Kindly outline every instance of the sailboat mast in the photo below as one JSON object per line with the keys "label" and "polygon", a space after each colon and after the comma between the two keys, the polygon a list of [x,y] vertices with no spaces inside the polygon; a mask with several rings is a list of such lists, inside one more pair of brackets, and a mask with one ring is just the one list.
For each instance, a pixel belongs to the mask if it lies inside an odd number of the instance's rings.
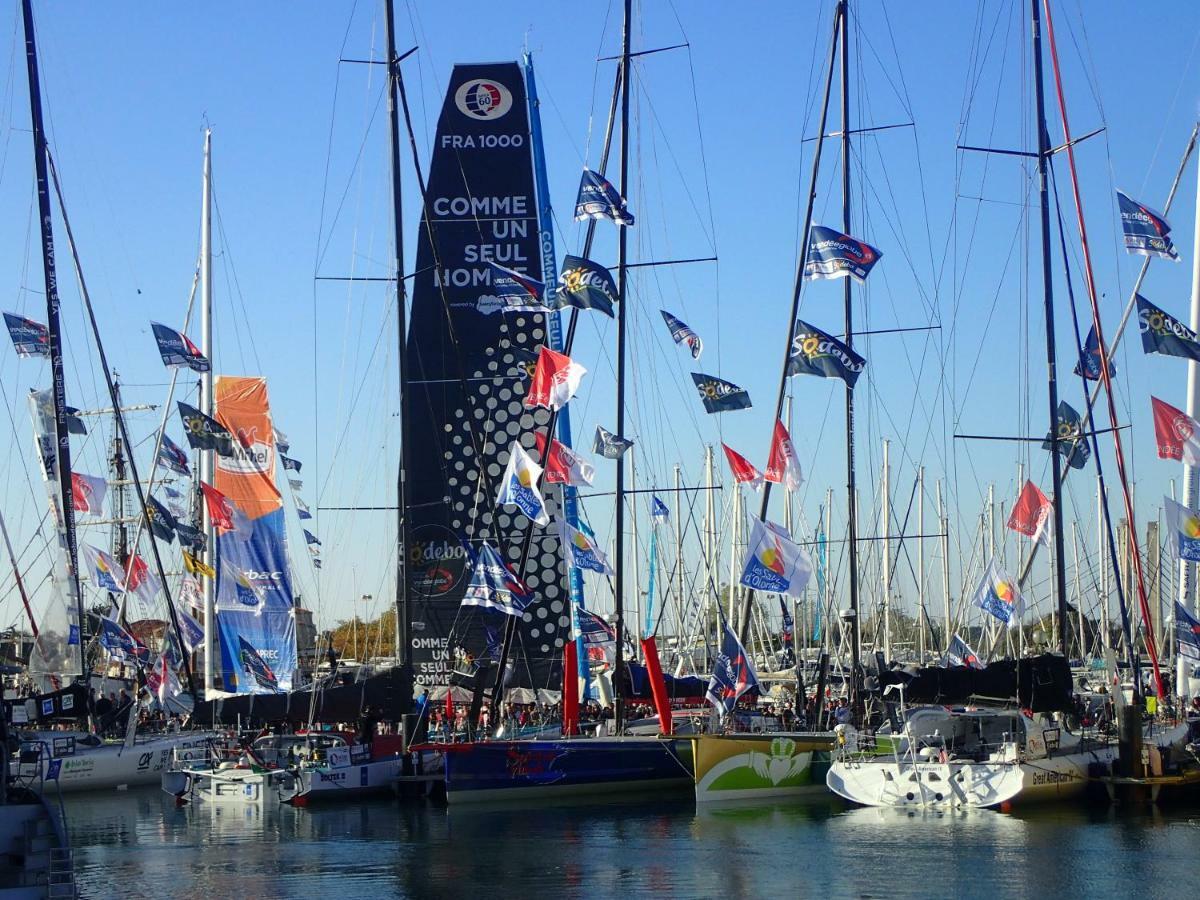
{"label": "sailboat mast", "polygon": [[[839,0],[835,8],[824,88],[805,212],[800,238],[800,245],[791,308],[786,330],[787,337],[777,397],[776,420],[781,419],[790,373],[789,368],[795,325],[805,278],[805,271],[823,147],[832,86],[835,62],[839,41],[839,23],[844,19],[846,0]],[[744,596],[741,620],[743,624],[738,633],[739,640],[745,644],[749,619],[749,612],[754,600],[754,590],[747,589]],[[759,521],[765,521],[768,513],[772,482],[763,483]]]}
{"label": "sailboat mast", "polygon": [[397,535],[396,558],[396,641],[398,645],[401,674],[400,713],[407,714],[412,710],[413,679],[410,629],[411,613],[407,596],[407,549],[410,545],[408,508],[407,457],[409,447],[403,424],[409,421],[409,397],[406,355],[406,285],[404,277],[403,225],[399,96],[402,77],[395,44],[394,12],[391,0],[385,0],[385,32],[388,72],[388,90],[389,134],[394,240],[394,275],[396,287],[397,315],[398,386],[401,423],[401,444],[397,478]]}
{"label": "sailboat mast", "polygon": [[[850,695],[852,708],[857,708],[858,685],[857,680],[861,651],[861,630],[859,618],[858,552],[857,547],[857,513],[854,444],[854,391],[851,383],[845,385],[846,431],[846,453],[848,526],[849,604],[852,626]],[[843,233],[851,234],[849,85],[848,0],[843,0],[839,26],[841,57],[841,143],[843,220]],[[844,282],[845,345],[853,350],[852,278],[845,277]]]}
{"label": "sailboat mast", "polygon": [[[201,224],[200,281],[201,315],[201,339],[202,351],[207,359],[213,360],[212,309],[211,192],[211,129],[206,128],[204,144]],[[216,687],[215,633],[216,629],[216,578],[203,578],[204,644],[204,689],[206,693]],[[207,503],[201,502],[200,506],[208,564],[216,570],[217,542]],[[211,370],[201,374],[200,389],[200,409],[206,416],[214,417],[213,377]],[[211,485],[214,481],[214,450],[200,450],[200,481]]]}
{"label": "sailboat mast", "polygon": [[56,453],[55,457],[59,483],[61,523],[66,544],[69,592],[77,621],[75,639],[80,674],[86,676],[83,631],[86,623],[78,575],[77,544],[72,484],[71,452],[68,433],[59,296],[57,282],[46,138],[43,121],[38,63],[31,0],[22,0],[35,169],[42,242],[43,267],[47,313],[48,347],[51,366]]}
{"label": "sailboat mast", "polygon": [[[1196,198],[1194,243],[1189,325],[1195,332],[1200,325],[1200,176],[1198,176]],[[1200,414],[1200,364],[1190,359],[1187,363],[1187,387],[1185,412],[1194,419]],[[1180,603],[1195,610],[1195,593],[1193,577],[1194,565],[1188,561],[1180,559],[1179,598]],[[1197,469],[1184,462],[1182,504],[1189,509],[1195,509],[1197,501]]]}
{"label": "sailboat mast", "polygon": [[1033,54],[1038,142],[1037,164],[1046,340],[1053,504],[1053,569],[1059,643],[1059,651],[1067,657],[1067,620],[1062,483],[1062,464],[1057,416],[1058,398],[1054,312],[1048,165],[1051,151],[1045,113],[1040,0],[1030,0],[1032,13]]}
{"label": "sailboat mast", "polygon": [[[623,729],[624,708],[621,687],[624,671],[624,530],[625,508],[625,462],[624,458],[618,460],[615,490],[615,610],[616,644],[613,676],[615,700],[614,722],[617,734]],[[625,381],[627,322],[627,241],[628,229],[621,226],[618,230],[618,285],[616,411],[616,434],[625,437]],[[619,194],[628,201],[629,124],[630,118],[630,59],[632,0],[624,0],[621,67],[621,133],[619,171]]]}

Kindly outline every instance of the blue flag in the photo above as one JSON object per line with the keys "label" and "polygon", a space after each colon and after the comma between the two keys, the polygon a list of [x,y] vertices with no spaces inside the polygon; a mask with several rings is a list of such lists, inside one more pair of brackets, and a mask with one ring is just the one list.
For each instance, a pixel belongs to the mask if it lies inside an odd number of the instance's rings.
{"label": "blue flag", "polygon": [[714,663],[714,668],[705,696],[717,709],[722,719],[732,711],[739,698],[748,691],[758,689],[759,685],[756,674],[744,648],[726,622],[723,626],[723,636],[721,649]]}
{"label": "blue flag", "polygon": [[[1074,374],[1081,376],[1088,380],[1097,381],[1101,380],[1101,354],[1094,324],[1088,334],[1080,355],[1080,361],[1075,365]],[[1110,356],[1109,363],[1109,378],[1116,377],[1116,367]]]}
{"label": "blue flag", "polygon": [[701,355],[703,347],[702,341],[698,334],[685,323],[670,313],[664,310],[659,310],[664,319],[676,344],[685,344],[690,348],[693,359],[698,360]]}
{"label": "blue flag", "polygon": [[859,282],[863,282],[882,255],[880,251],[862,241],[831,228],[819,225],[813,225],[810,232],[809,248],[805,268],[805,276],[811,279],[830,279],[849,276]]}
{"label": "blue flag", "polygon": [[[1056,428],[1058,436],[1058,453],[1064,457],[1071,468],[1082,469],[1090,458],[1091,451],[1087,439],[1081,435],[1081,417],[1066,401],[1060,401],[1056,418]],[[1042,449],[1051,450],[1053,445],[1049,434],[1042,444]]]}
{"label": "blue flag", "polygon": [[1127,251],[1136,255],[1156,256],[1178,262],[1179,256],[1169,236],[1171,229],[1166,220],[1158,213],[1134,200],[1122,192],[1117,191],[1122,227]]}
{"label": "blue flag", "polygon": [[654,522],[668,522],[670,518],[670,513],[666,504],[659,498],[655,495],[652,495],[651,508],[651,517]]}
{"label": "blue flag", "polygon": [[172,513],[168,510],[155,498],[151,496],[146,498],[146,514],[151,533],[156,537],[167,543],[172,543],[175,538],[177,523]]}
{"label": "blue flag", "polygon": [[[177,404],[189,445],[192,449],[213,450],[219,455],[225,457],[234,457],[233,436],[223,425],[194,407],[179,400]],[[164,445],[167,440],[164,435]]]}
{"label": "blue flag", "polygon": [[526,275],[488,260],[493,294],[482,296],[479,301],[479,312],[490,313],[498,309],[508,312],[518,312],[525,311],[540,312],[549,311],[543,300],[545,283]]}
{"label": "blue flag", "polygon": [[943,661],[943,666],[964,666],[976,669],[983,669],[983,664],[973,650],[958,634],[954,634],[949,645]]}
{"label": "blue flag", "polygon": [[1196,334],[1179,321],[1152,304],[1141,295],[1136,295],[1138,320],[1144,353],[1157,353],[1194,360],[1200,362],[1200,342]]}
{"label": "blue flag", "polygon": [[594,441],[593,451],[603,458],[616,460],[620,458],[626,450],[634,445],[633,441],[614,434],[601,426],[597,426]]}
{"label": "blue flag", "polygon": [[286,470],[299,472],[302,468],[302,463],[295,459],[289,457],[280,452],[279,456],[283,469]]}
{"label": "blue flag", "polygon": [[104,616],[99,616],[100,627],[99,640],[100,645],[106,649],[111,657],[143,665],[149,660],[149,650],[135,638],[114,621]]}
{"label": "blue flag", "polygon": [[865,368],[866,360],[841,341],[829,334],[797,318],[788,361],[788,376],[799,374],[839,378],[852,387]]}
{"label": "blue flag", "polygon": [[152,321],[151,325],[164,365],[168,367],[186,367],[201,373],[209,372],[211,367],[209,361],[187,336],[182,332]]}
{"label": "blue flag", "polygon": [[752,405],[747,391],[737,385],[714,376],[698,373],[691,374],[706,411],[711,414],[748,408]]}
{"label": "blue flag", "polygon": [[18,356],[25,357],[37,356],[42,357],[49,357],[49,336],[47,326],[28,318],[11,313],[5,312],[4,317],[7,328]]}
{"label": "blue flag", "polygon": [[1175,600],[1175,631],[1179,655],[1191,659],[1194,664],[1200,663],[1200,622],[1179,602]]}
{"label": "blue flag", "polygon": [[555,296],[555,308],[572,307],[597,310],[614,318],[614,305],[618,300],[618,289],[608,269],[585,258],[569,255],[564,259],[559,278],[559,287]]}
{"label": "blue flag", "polygon": [[307,545],[312,545],[321,546],[321,541],[316,536],[306,529],[302,529],[305,539]]}
{"label": "blue flag", "polygon": [[530,519],[540,525],[547,525],[550,519],[540,492],[539,485],[543,470],[528,454],[520,444],[519,440],[514,440],[510,450],[510,457],[502,481],[496,502],[498,506],[508,504],[514,505]]}
{"label": "blue flag", "polygon": [[190,478],[191,474],[187,454],[165,434],[163,434],[157,460],[158,464],[177,474]]}
{"label": "blue flag", "polygon": [[175,529],[181,545],[195,553],[203,551],[207,546],[207,541],[203,531],[191,525],[176,521]]}
{"label": "blue flag", "polygon": [[512,571],[496,549],[484,541],[475,554],[471,578],[462,601],[462,606],[475,606],[498,610],[506,615],[520,616],[533,599],[532,592]]}
{"label": "blue flag", "polygon": [[584,608],[578,608],[578,618],[580,635],[585,645],[612,645],[615,649],[615,629],[607,623],[598,615]]}
{"label": "blue flag", "polygon": [[585,168],[582,175],[576,202],[575,220],[596,219],[608,219],[619,225],[630,226],[634,225],[634,216],[626,209],[626,203],[614,186],[601,175]]}

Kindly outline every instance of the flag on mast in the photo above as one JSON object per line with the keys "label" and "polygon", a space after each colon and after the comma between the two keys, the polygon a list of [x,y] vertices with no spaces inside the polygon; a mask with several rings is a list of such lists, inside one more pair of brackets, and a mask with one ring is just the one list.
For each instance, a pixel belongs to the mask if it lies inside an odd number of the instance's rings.
{"label": "flag on mast", "polygon": [[1047,526],[1052,508],[1052,503],[1040,489],[1031,481],[1027,480],[1009,517],[1006,527],[1044,544],[1048,542],[1049,529]]}
{"label": "flag on mast", "polygon": [[704,373],[692,373],[692,377],[706,412],[711,414],[748,408],[752,406],[748,391],[733,383]]}
{"label": "flag on mast", "polygon": [[866,279],[873,267],[881,257],[881,252],[867,243],[829,227],[813,224],[811,228],[807,259],[805,265],[805,276],[810,279],[831,279],[848,276],[861,283]]}
{"label": "flag on mast", "polygon": [[160,323],[152,322],[151,326],[164,366],[171,368],[185,367],[200,373],[208,373],[211,367],[208,359],[183,332],[174,329]]}
{"label": "flag on mast", "polygon": [[191,473],[186,453],[164,433],[162,437],[156,463],[174,473],[190,478]]}
{"label": "flag on mast", "polygon": [[71,472],[72,486],[72,504],[75,512],[97,515],[103,515],[103,503],[106,495],[107,483],[104,478],[84,474],[77,472]]}
{"label": "flag on mast", "polygon": [[577,197],[574,217],[578,222],[587,219],[607,219],[621,226],[633,226],[635,221],[634,216],[627,210],[626,201],[612,184],[602,175],[585,168],[583,171]]}
{"label": "flag on mast", "polygon": [[1015,581],[1009,577],[993,558],[990,562],[972,599],[972,604],[987,612],[1011,629],[1019,626],[1024,612],[1024,599],[1019,590]]}
{"label": "flag on mast", "polygon": [[603,553],[593,539],[563,520],[559,520],[560,543],[564,550],[567,564],[576,568],[589,570],[604,575],[613,575],[614,571]]}
{"label": "flag on mast", "polygon": [[549,516],[538,486],[543,470],[527,453],[518,440],[514,440],[510,450],[510,456],[497,499],[497,505],[510,504],[516,506],[530,519],[539,525],[549,524]]}
{"label": "flag on mast", "polygon": [[28,318],[12,313],[4,312],[4,317],[7,328],[16,352],[19,357],[49,357],[49,336],[47,326]]}
{"label": "flag on mast", "polygon": [[[234,457],[234,440],[230,431],[214,419],[188,404],[178,400],[177,405],[183,424],[186,437],[191,448],[199,450],[212,450],[222,457]],[[164,434],[164,445],[167,440]]]}
{"label": "flag on mast", "polygon": [[1164,497],[1167,525],[1174,535],[1178,559],[1191,562],[1200,562],[1200,515],[1169,497]]}
{"label": "flag on mast", "polygon": [[550,311],[543,301],[545,287],[543,282],[517,271],[488,260],[491,278],[491,285],[496,298],[488,298],[488,302],[494,302],[498,298],[501,310],[508,312],[546,312]]}
{"label": "flag on mast", "polygon": [[840,340],[802,320],[796,319],[787,366],[787,374],[791,376],[801,374],[825,378],[830,377],[839,378],[852,388],[865,368],[866,360]]}
{"label": "flag on mast", "polygon": [[1190,466],[1200,466],[1200,423],[1182,411],[1153,396],[1151,396],[1157,448],[1159,458],[1179,460]]}
{"label": "flag on mast", "polygon": [[594,309],[614,318],[614,305],[619,299],[618,289],[608,269],[585,258],[568,255],[564,260],[559,276],[559,286],[554,299],[555,308],[572,307],[582,309]]}
{"label": "flag on mast", "polygon": [[1163,216],[1118,190],[1117,195],[1126,250],[1133,255],[1156,256],[1173,261],[1179,261],[1179,256],[1169,236],[1171,228]]}
{"label": "flag on mast", "polygon": [[[592,486],[595,473],[595,467],[574,451],[557,440],[552,440],[549,454],[546,458],[545,482],[578,486]],[[539,456],[545,456],[546,435],[539,431],[535,437]]]}
{"label": "flag on mast", "polygon": [[507,615],[520,617],[533,598],[532,592],[514,573],[495,548],[485,541],[476,553],[470,582],[463,597],[461,606],[477,606],[497,610]]}
{"label": "flag on mast", "polygon": [[811,577],[813,569],[812,563],[802,547],[792,541],[790,533],[782,526],[754,518],[752,522],[752,528],[740,584],[755,590],[801,597]]}
{"label": "flag on mast", "polygon": [[737,483],[747,483],[757,491],[762,487],[764,479],[762,474],[743,456],[722,442],[722,446],[732,473]]}
{"label": "flag on mast", "polygon": [[715,660],[714,669],[706,691],[706,698],[717,710],[722,719],[732,712],[739,698],[748,691],[759,687],[757,676],[744,647],[727,623],[723,623],[723,638],[720,652]]}
{"label": "flag on mast", "polygon": [[1141,334],[1143,351],[1148,354],[1155,353],[1200,361],[1200,341],[1195,333],[1178,320],[1154,305],[1140,295],[1135,295],[1137,306],[1139,330]]}
{"label": "flag on mast", "polygon": [[555,410],[561,409],[576,394],[586,369],[565,355],[542,346],[539,355],[537,363],[524,403],[526,407],[545,407]]}
{"label": "flag on mast", "polygon": [[764,477],[766,481],[774,483],[783,483],[788,490],[797,490],[803,482],[801,466],[790,436],[782,421],[776,420],[772,444]]}
{"label": "flag on mast", "polygon": [[703,343],[699,335],[684,322],[665,310],[660,310],[672,338],[677,345],[684,344],[690,348],[693,360],[698,360],[702,353]]}
{"label": "flag on mast", "polygon": [[[1088,334],[1081,352],[1079,362],[1075,365],[1074,374],[1083,377],[1088,380],[1095,381],[1101,380],[1101,357],[1098,337],[1094,323]],[[1108,368],[1109,378],[1116,377],[1117,369],[1110,355]]]}

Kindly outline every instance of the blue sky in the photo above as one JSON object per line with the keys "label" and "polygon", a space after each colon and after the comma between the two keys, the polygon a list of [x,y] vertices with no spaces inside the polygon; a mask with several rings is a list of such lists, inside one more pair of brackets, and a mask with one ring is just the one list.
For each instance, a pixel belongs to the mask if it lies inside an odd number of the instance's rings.
{"label": "blue sky", "polygon": [[[337,61],[379,57],[383,34],[379,3],[43,6],[36,11],[52,144],[109,352],[133,401],[162,403],[166,380],[148,331],[150,318],[181,323],[196,257],[203,127],[212,124],[219,224],[216,284],[218,371],[268,376],[276,422],[291,438],[310,506],[381,505],[392,498],[396,452],[395,319],[385,287],[313,282],[313,275],[386,275],[391,243],[386,134],[379,68]],[[855,302],[858,328],[942,327],[940,331],[876,337],[858,345],[870,362],[858,396],[861,531],[875,534],[881,440],[891,439],[894,521],[916,513],[909,503],[917,464],[927,467],[927,523],[933,522],[933,483],[944,478],[952,519],[952,590],[980,559],[971,548],[988,483],[1011,505],[1019,465],[1048,490],[1047,456],[1034,445],[955,442],[952,433],[1037,434],[1046,430],[1044,347],[1036,232],[1022,229],[1022,202],[1034,202],[1028,166],[1017,158],[958,153],[956,142],[1028,149],[1033,142],[1025,3],[931,4],[920,11],[864,0],[853,5],[852,127],[916,124],[854,140],[852,229],[885,255]],[[676,461],[692,484],[701,477],[703,445],[724,440],[763,466],[792,290],[802,201],[831,12],[829,3],[681,4],[642,3],[634,49],[689,42],[688,48],[640,58],[635,67],[631,246],[638,261],[716,255],[720,263],[641,270],[631,284],[631,409],[640,484],[669,484]],[[1074,132],[1106,128],[1077,152],[1104,323],[1112,330],[1141,261],[1120,250],[1113,188],[1160,208],[1197,112],[1195,45],[1200,13],[1192,4],[1095,5],[1071,1],[1054,7]],[[596,161],[614,63],[593,60],[619,50],[619,3],[408,4],[397,7],[400,46],[421,48],[405,64],[423,166],[451,64],[517,58],[525,45],[535,53],[560,255],[578,249],[583,231],[569,216],[580,166]],[[0,266],[9,308],[43,319],[19,6],[9,1],[0,13],[0,128]],[[392,519],[387,513],[320,513],[327,562],[319,585],[299,553],[300,587],[325,622],[344,617],[363,594],[374,612],[391,592]],[[1118,401],[1141,521],[1153,515],[1178,466],[1155,459],[1148,393],[1182,406],[1185,364],[1124,344],[1118,353]],[[844,528],[842,392],[833,381],[794,379],[794,435],[808,480],[798,504],[808,534],[828,486],[835,490],[834,531]],[[22,394],[46,375],[7,350],[0,354],[0,382],[13,417],[0,417],[7,466],[0,496],[20,548],[34,536],[36,500],[19,458],[33,470]],[[701,369],[748,387],[755,405],[750,411],[705,417],[690,385],[690,357],[670,344],[657,309],[673,310],[705,337]],[[572,413],[582,435],[614,421],[611,367],[615,332],[608,320],[586,319],[575,355],[591,372]],[[1143,294],[1177,315],[1187,315],[1196,174],[1192,163],[1170,218],[1184,263],[1153,263]],[[75,293],[67,289],[64,307],[71,351],[70,402],[87,409],[103,402]],[[841,283],[806,284],[801,315],[815,324],[840,331]],[[1067,517],[1095,547],[1094,467],[1067,490]],[[840,223],[838,147],[829,143],[820,180],[816,221]],[[1063,279],[1059,276],[1060,373],[1074,363]],[[406,154],[407,259],[413,261],[418,202]],[[77,446],[80,469],[98,474],[104,455],[99,439]],[[912,609],[911,545],[895,584],[902,606]],[[593,501],[586,510],[598,532],[611,538],[611,507]],[[602,226],[593,258],[615,263],[615,234]],[[1074,216],[1060,156],[1062,200],[1072,249]],[[0,627],[19,619],[17,604],[0,600]],[[1064,376],[1063,398],[1082,407],[1079,384]],[[1059,143],[1062,124],[1049,94],[1050,134]],[[876,551],[868,550],[866,578],[878,582]],[[139,413],[133,426],[147,435],[156,416]],[[938,583],[933,546],[927,548],[931,586]],[[602,464],[598,488],[611,481],[611,464]],[[1153,78],[1134,77],[1153,58]]]}

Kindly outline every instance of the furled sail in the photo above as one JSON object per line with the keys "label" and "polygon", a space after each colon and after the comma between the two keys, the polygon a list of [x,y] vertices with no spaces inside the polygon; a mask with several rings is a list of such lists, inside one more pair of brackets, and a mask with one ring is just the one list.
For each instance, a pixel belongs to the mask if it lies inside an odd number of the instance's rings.
{"label": "furled sail", "polygon": [[[544,431],[550,415],[548,409],[524,410],[523,359],[547,342],[545,312],[502,310],[506,303],[493,287],[494,263],[539,281],[543,278],[525,88],[518,64],[455,65],[438,123],[419,242],[406,356],[411,400],[403,439],[408,443],[411,538],[406,568],[411,615],[411,647],[416,679],[425,688],[447,684],[457,656],[478,659],[496,653],[487,609],[460,606],[469,576],[469,554],[487,540],[515,565],[528,519],[511,507],[495,509],[496,491],[515,438],[536,459],[535,426]],[[517,629],[516,674],[523,683],[544,683],[570,634],[567,591],[554,524],[535,529],[529,562],[521,575],[536,596]],[[560,511],[561,487],[545,484],[542,491],[552,518]]]}

